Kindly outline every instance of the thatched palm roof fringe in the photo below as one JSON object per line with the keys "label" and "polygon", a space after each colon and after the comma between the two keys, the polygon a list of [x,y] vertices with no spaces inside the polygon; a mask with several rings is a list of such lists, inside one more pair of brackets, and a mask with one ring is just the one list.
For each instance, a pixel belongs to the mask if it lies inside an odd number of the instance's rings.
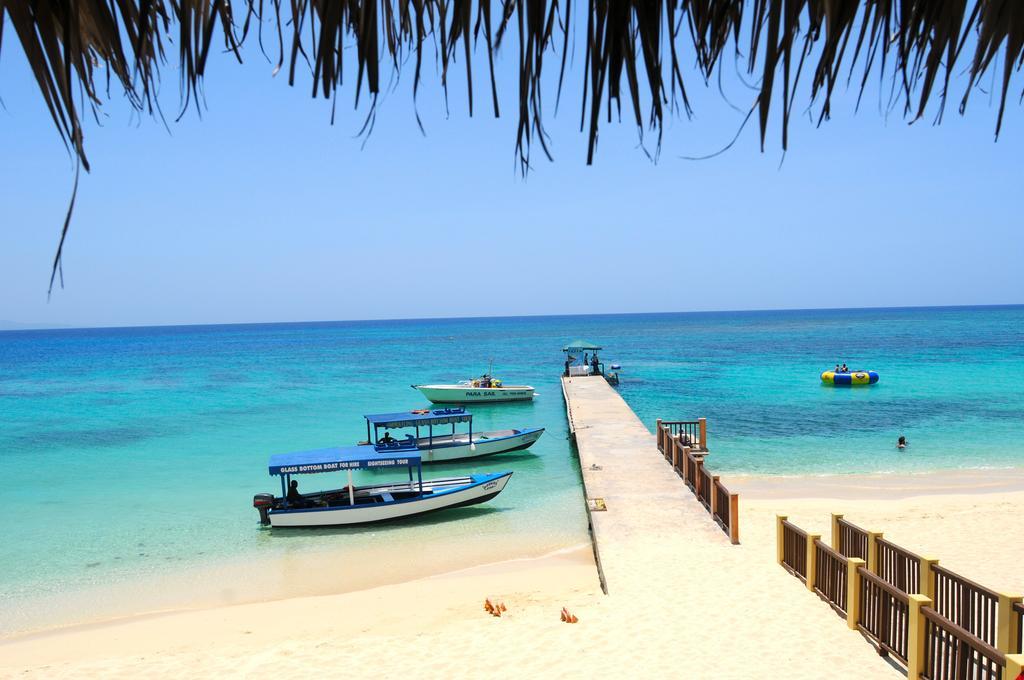
{"label": "thatched palm roof fringe", "polygon": [[94,71],[102,65],[136,108],[153,114],[160,69],[166,62],[164,42],[176,43],[183,111],[197,99],[212,43],[218,41],[240,61],[240,47],[256,22],[259,45],[264,48],[264,25],[273,26],[278,44],[275,74],[288,59],[288,83],[295,85],[297,65],[307,63],[312,75],[312,95],[335,99],[343,83],[345,45],[354,42],[356,81],[353,88],[357,107],[364,88],[372,101],[366,125],[371,127],[383,61],[398,74],[408,53],[415,53],[413,94],[419,90],[424,50],[433,46],[440,58],[441,83],[447,98],[448,69],[460,49],[465,62],[469,110],[474,111],[473,47],[483,41],[494,115],[500,115],[493,57],[511,32],[518,42],[518,124],[515,148],[525,173],[534,143],[550,158],[541,89],[546,54],[559,50],[558,95],[563,87],[567,54],[576,10],[587,13],[581,127],[588,135],[587,163],[595,157],[602,106],[609,120],[628,97],[637,129],[653,128],[660,146],[665,110],[691,112],[683,72],[690,59],[706,82],[731,48],[738,59],[745,50],[747,72],[758,75],[755,106],[764,150],[772,108],[781,106],[781,147],[787,149],[789,124],[804,67],[811,69],[808,105],[819,103],[818,122],[829,119],[832,95],[845,70],[848,84],[859,70],[858,92],[862,95],[872,73],[891,80],[892,92],[888,107],[901,107],[903,115],[916,121],[937,98],[936,123],[941,121],[954,70],[962,68],[969,76],[958,107],[962,113],[979,78],[1003,65],[995,134],[1001,131],[1011,77],[1024,66],[1024,0],[586,0],[360,0],[104,0],[0,0],[0,52],[4,43],[4,16],[14,29],[55,126],[71,153],[89,170],[76,94],[92,108],[102,104],[105,92],[96,85]]}

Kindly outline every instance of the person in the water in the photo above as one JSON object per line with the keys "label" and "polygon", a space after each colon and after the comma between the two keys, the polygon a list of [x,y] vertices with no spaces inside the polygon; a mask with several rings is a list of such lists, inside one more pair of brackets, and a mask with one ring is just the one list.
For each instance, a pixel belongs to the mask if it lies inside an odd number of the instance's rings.
{"label": "person in the water", "polygon": [[908,444],[905,436],[901,435],[898,437],[897,448],[901,450],[906,448]]}

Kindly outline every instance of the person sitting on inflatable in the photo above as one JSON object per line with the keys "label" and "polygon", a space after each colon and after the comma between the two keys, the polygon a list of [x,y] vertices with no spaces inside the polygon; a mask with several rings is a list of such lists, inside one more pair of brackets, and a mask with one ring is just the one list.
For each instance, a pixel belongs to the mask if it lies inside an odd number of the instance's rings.
{"label": "person sitting on inflatable", "polygon": [[850,371],[849,370],[845,362],[844,362],[840,370],[841,373],[847,373]]}

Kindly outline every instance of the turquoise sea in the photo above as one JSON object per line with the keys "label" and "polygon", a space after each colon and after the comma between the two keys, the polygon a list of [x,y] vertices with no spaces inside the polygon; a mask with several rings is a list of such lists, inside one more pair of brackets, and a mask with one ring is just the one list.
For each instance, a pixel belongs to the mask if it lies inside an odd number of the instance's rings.
{"label": "turquoise sea", "polygon": [[[159,609],[358,587],[513,557],[534,556],[588,541],[577,464],[569,441],[558,379],[564,342],[581,337],[603,345],[602,359],[623,364],[620,392],[650,428],[655,420],[707,417],[716,472],[764,474],[858,473],[1024,466],[1024,307],[744,312],[279,324],[1,332],[0,337],[0,458],[6,519],[0,550],[0,633]],[[270,453],[353,443],[366,435],[362,414],[425,406],[410,383],[455,381],[483,372],[492,358],[497,377],[538,388],[534,403],[474,407],[476,430],[537,425],[548,431],[531,450],[433,470],[439,475],[476,469],[516,471],[506,491],[492,502],[400,526],[277,533],[259,528],[252,493],[277,490],[265,467]],[[880,384],[865,388],[822,387],[818,372],[843,362],[880,372]],[[912,443],[902,454],[893,445],[901,433]]]}

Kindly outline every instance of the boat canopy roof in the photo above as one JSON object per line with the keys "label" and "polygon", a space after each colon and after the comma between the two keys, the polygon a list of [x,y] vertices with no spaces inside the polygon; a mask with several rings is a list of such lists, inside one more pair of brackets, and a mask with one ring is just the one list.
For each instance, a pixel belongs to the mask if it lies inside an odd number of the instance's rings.
{"label": "boat canopy roof", "polygon": [[566,352],[575,351],[590,351],[603,349],[602,347],[581,339],[577,339],[563,347],[562,351]]}
{"label": "boat canopy roof", "polygon": [[363,416],[369,423],[377,427],[393,428],[412,427],[422,425],[433,425],[472,422],[472,415],[463,408],[445,408],[443,409],[412,411],[382,414],[367,415]]}
{"label": "boat canopy roof", "polygon": [[420,454],[416,449],[402,451],[386,452],[379,452],[372,446],[364,445],[344,448],[336,447],[272,455],[269,461],[269,475],[322,473],[330,471],[420,465]]}

